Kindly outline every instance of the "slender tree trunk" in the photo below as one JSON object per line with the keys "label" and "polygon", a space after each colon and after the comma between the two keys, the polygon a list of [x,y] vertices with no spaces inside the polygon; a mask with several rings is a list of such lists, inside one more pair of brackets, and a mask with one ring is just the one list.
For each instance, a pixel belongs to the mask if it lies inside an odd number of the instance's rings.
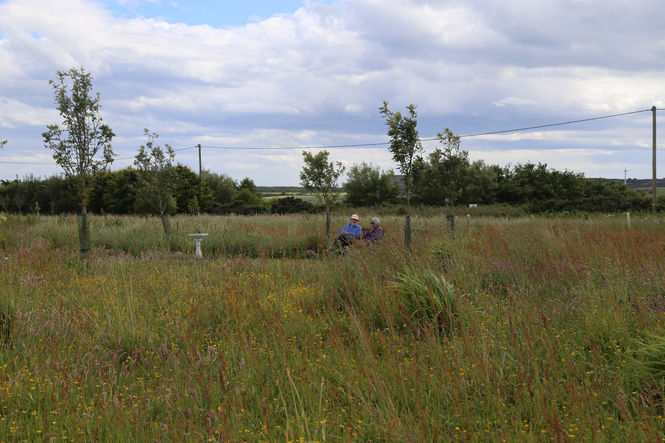
{"label": "slender tree trunk", "polygon": [[85,259],[91,248],[91,243],[89,227],[89,223],[87,215],[87,209],[83,207],[79,218],[78,229],[80,249],[80,255],[81,259]]}
{"label": "slender tree trunk", "polygon": [[163,225],[164,231],[166,236],[169,236],[171,232],[171,229],[169,217],[167,213],[162,213],[161,216],[161,220]]}
{"label": "slender tree trunk", "polygon": [[91,248],[91,240],[90,236],[89,223],[87,215],[87,207],[88,197],[86,185],[86,178],[82,176],[80,185],[81,205],[81,212],[78,229],[79,229],[79,233],[80,255],[81,259],[85,259],[87,256]]}
{"label": "slender tree trunk", "polygon": [[326,208],[326,226],[325,239],[325,243],[326,247],[328,247],[330,240],[331,219],[331,214],[328,208]]}
{"label": "slender tree trunk", "polygon": [[405,219],[404,238],[405,249],[409,251],[411,251],[412,247],[411,246],[411,218],[410,214],[407,214]]}

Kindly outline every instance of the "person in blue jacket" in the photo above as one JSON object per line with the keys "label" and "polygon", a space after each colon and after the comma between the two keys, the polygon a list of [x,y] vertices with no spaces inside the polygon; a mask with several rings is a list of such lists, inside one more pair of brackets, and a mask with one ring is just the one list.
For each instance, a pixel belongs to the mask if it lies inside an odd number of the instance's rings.
{"label": "person in blue jacket", "polygon": [[359,222],[359,218],[357,214],[352,214],[350,218],[350,222],[343,227],[341,229],[338,234],[338,239],[339,243],[343,246],[350,246],[353,240],[360,239],[362,234],[362,228]]}

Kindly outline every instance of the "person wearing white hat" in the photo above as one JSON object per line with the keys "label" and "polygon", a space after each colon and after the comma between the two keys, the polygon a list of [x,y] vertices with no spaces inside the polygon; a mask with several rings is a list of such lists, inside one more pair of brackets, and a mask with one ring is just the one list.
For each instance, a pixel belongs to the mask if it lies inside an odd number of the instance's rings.
{"label": "person wearing white hat", "polygon": [[362,234],[362,228],[359,222],[359,218],[357,214],[352,214],[350,218],[350,222],[343,227],[341,229],[338,234],[338,239],[339,243],[343,246],[350,246],[350,245],[354,239],[360,239]]}

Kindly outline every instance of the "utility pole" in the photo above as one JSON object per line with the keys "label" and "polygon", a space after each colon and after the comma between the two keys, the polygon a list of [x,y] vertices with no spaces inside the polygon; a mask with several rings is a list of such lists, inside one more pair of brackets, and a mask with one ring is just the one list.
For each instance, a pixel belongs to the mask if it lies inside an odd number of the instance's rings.
{"label": "utility pole", "polygon": [[651,109],[653,117],[652,140],[652,190],[652,212],[656,213],[657,207],[657,197],[656,192],[657,188],[656,163],[656,106],[653,106]]}
{"label": "utility pole", "polygon": [[199,175],[200,181],[202,184],[202,164],[201,149],[201,145],[199,144],[197,144],[198,150],[199,168]]}
{"label": "utility pole", "polygon": [[[201,199],[203,192],[202,170],[202,165],[201,148],[201,144],[197,144],[198,149],[199,165],[199,207],[201,204]],[[200,216],[200,211],[196,214]]]}

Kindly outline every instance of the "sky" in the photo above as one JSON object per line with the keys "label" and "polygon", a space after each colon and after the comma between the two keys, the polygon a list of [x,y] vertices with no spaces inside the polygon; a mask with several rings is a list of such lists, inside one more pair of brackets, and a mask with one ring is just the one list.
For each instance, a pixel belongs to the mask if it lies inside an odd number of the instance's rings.
{"label": "sky", "polygon": [[[202,168],[240,180],[247,176],[260,186],[298,185],[303,151],[317,152],[327,147],[332,161],[340,161],[347,167],[365,162],[384,169],[397,169],[388,150],[385,122],[378,110],[385,99],[392,111],[406,112],[406,105],[416,104],[420,137],[429,140],[448,127],[459,136],[471,160],[504,166],[530,162],[547,164],[549,168],[584,173],[586,177],[652,178],[652,106],[657,107],[657,177],[665,177],[665,155],[662,151],[665,129],[665,24],[661,0],[399,0],[208,0],[0,0],[0,139],[8,142],[0,151],[0,180],[61,174],[41,136],[49,124],[61,124],[50,82],[61,71],[82,67],[92,74],[94,89],[101,97],[101,116],[116,135],[112,143],[117,156],[111,170],[131,166],[139,146],[145,143],[144,128],[160,135],[157,142],[176,148],[176,160],[198,172],[198,148],[201,144]],[[476,135],[588,119],[583,122],[496,134]],[[426,155],[441,145],[434,140],[423,141]]]}

